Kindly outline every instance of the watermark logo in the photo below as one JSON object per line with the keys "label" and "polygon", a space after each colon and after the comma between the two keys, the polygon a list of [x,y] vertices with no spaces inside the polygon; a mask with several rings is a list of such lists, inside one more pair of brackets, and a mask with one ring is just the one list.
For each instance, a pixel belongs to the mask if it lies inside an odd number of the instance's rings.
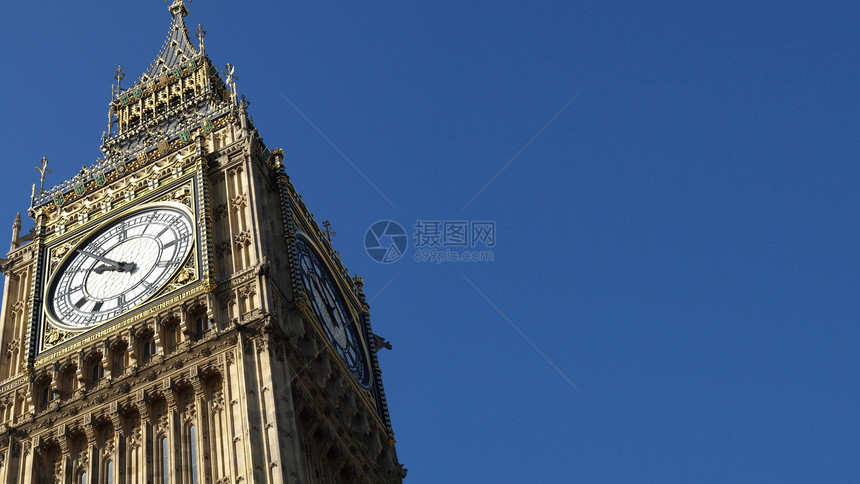
{"label": "watermark logo", "polygon": [[380,220],[371,225],[368,229],[365,235],[364,245],[367,253],[372,259],[378,262],[386,264],[395,262],[401,258],[405,253],[408,243],[406,231],[399,223],[389,220]]}
{"label": "watermark logo", "polygon": [[[413,245],[416,249],[413,258],[416,262],[434,262],[438,264],[449,262],[493,262],[495,254],[492,249],[496,246],[496,221],[440,220],[417,220],[413,226]],[[370,257],[380,263],[391,263],[400,260],[406,253],[408,243],[406,231],[399,223],[389,220],[381,220],[374,223],[367,231],[365,237],[365,249]]]}
{"label": "watermark logo", "polygon": [[496,226],[494,221],[457,221],[435,220],[418,220],[414,226],[415,247],[424,248],[434,247],[439,248],[474,248],[478,247],[493,248],[496,242]]}
{"label": "watermark logo", "polygon": [[414,245],[417,249],[413,259],[418,262],[434,262],[438,264],[449,262],[493,262],[495,253],[490,250],[467,250],[471,249],[490,249],[496,246],[496,225],[494,221],[440,220],[418,220],[414,225]]}

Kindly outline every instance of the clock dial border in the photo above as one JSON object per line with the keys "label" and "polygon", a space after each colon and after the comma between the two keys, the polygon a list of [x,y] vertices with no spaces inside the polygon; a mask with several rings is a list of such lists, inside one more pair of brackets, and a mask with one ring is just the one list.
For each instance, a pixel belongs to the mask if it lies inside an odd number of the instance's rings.
{"label": "clock dial border", "polygon": [[[308,312],[314,315],[317,325],[328,344],[332,345],[341,363],[345,365],[352,376],[353,381],[366,391],[370,391],[373,387],[374,376],[369,351],[363,329],[363,319],[355,308],[340,278],[336,277],[331,265],[326,259],[311,238],[301,231],[296,234],[297,259],[300,283],[302,291],[308,298]],[[331,296],[342,304],[345,315],[350,328],[344,328],[345,332],[350,330],[355,341],[356,357],[362,359],[351,365],[362,365],[364,372],[364,380],[360,381],[339,347],[344,347],[337,341],[339,336],[349,339],[348,335],[335,335],[327,323],[327,317],[318,313],[317,305],[313,300],[314,296],[306,286],[304,275],[304,269],[301,265],[299,244],[305,244],[309,253],[313,256],[320,265],[319,269],[325,272],[325,276],[330,280],[333,286]],[[328,308],[328,302],[324,303]]]}
{"label": "clock dial border", "polygon": [[[182,268],[193,247],[194,225],[191,212],[176,205],[156,204],[142,207],[100,227],[70,251],[60,263],[47,286],[45,305],[46,315],[61,329],[73,332],[85,331],[134,310],[159,292]],[[107,265],[113,259],[131,262],[136,273],[129,272],[127,267],[117,270],[118,266]],[[152,226],[157,233],[145,233]],[[161,260],[166,255],[168,260]]]}
{"label": "clock dial border", "polygon": [[[169,185],[165,189],[127,205],[93,224],[85,224],[67,233],[53,238],[43,249],[44,275],[38,291],[42,300],[37,307],[39,313],[35,315],[35,352],[32,356],[41,359],[68,343],[94,331],[102,331],[109,328],[111,332],[120,329],[116,324],[126,320],[129,324],[137,319],[142,312],[167,296],[181,290],[203,283],[205,270],[203,256],[206,249],[205,232],[199,225],[201,215],[198,214],[197,193],[198,180],[196,176],[191,176]],[[179,264],[158,288],[133,307],[102,322],[72,330],[66,329],[70,326],[57,321],[50,308],[52,291],[56,282],[71,259],[77,254],[75,249],[98,237],[120,220],[133,217],[136,213],[158,207],[180,210],[190,219],[191,225],[189,247]],[[187,190],[186,202],[181,202],[169,195],[180,190]],[[177,281],[186,272],[193,273],[192,277]],[[54,342],[48,341],[48,335],[53,336]],[[63,252],[56,258],[57,251]]]}

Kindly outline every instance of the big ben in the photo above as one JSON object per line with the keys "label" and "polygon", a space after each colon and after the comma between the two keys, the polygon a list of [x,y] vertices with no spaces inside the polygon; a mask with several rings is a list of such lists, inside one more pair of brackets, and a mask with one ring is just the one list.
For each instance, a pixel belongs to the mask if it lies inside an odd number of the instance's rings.
{"label": "big ben", "polygon": [[[401,483],[406,471],[397,458],[377,354],[380,338],[373,334],[361,277],[350,275],[286,174],[283,150],[267,146],[248,113],[248,104],[237,91],[232,66],[218,68],[206,52],[201,29],[194,43],[184,21],[189,12],[182,0],[169,4],[171,19],[168,37],[154,62],[138,79],[122,84],[125,74],[118,69],[99,160],[56,186],[34,186],[27,213],[36,227],[22,235],[20,217],[13,224],[11,250],[0,266],[5,276],[0,333],[0,483],[142,484],[317,483]],[[48,161],[42,160],[43,181]]]}

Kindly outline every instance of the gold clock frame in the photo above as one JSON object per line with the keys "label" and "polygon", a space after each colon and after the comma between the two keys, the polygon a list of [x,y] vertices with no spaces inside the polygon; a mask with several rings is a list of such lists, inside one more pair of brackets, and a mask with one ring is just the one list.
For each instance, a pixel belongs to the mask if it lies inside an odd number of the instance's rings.
{"label": "gold clock frame", "polygon": [[[201,220],[206,218],[199,201],[198,184],[203,181],[196,172],[191,172],[153,191],[125,204],[120,208],[87,224],[83,224],[66,234],[55,236],[44,248],[44,275],[38,289],[40,299],[38,316],[35,321],[36,327],[33,335],[36,345],[34,366],[39,366],[41,362],[58,357],[91,340],[115,333],[152,313],[176,298],[164,299],[185,289],[181,298],[206,290],[203,251],[208,250],[205,231],[200,229]],[[63,266],[78,246],[111,224],[138,211],[160,206],[182,210],[191,218],[193,239],[188,253],[181,264],[171,276],[165,285],[133,309],[99,324],[76,331],[71,331],[57,326],[48,309],[50,289]]]}

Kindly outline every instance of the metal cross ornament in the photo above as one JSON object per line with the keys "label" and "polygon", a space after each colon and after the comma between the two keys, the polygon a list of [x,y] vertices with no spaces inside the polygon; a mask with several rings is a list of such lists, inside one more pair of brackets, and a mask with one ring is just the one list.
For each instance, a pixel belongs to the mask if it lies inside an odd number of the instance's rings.
{"label": "metal cross ornament", "polygon": [[126,74],[122,72],[122,67],[123,66],[119,65],[116,70],[114,78],[117,81],[115,90],[115,94],[119,94],[121,91],[121,82],[123,78],[124,80],[125,75]]}
{"label": "metal cross ornament", "polygon": [[202,54],[204,51],[204,39],[207,32],[203,29],[202,24],[198,24],[198,28],[196,34],[196,36],[199,40],[199,49]]}
{"label": "metal cross ornament", "polygon": [[40,193],[44,191],[44,185],[46,174],[52,173],[52,169],[47,169],[48,161],[46,157],[44,157],[40,160],[42,167],[36,166],[35,169],[40,172]]}
{"label": "metal cross ornament", "polygon": [[336,236],[336,232],[332,231],[331,228],[331,224],[329,220],[323,220],[323,225],[325,229],[326,237],[331,244],[332,240],[332,236]]}
{"label": "metal cross ornament", "polygon": [[226,63],[226,69],[228,70],[222,72],[227,78],[226,83],[230,88],[232,92],[232,100],[235,105],[237,93],[235,81],[239,79],[234,73],[236,68],[230,63]]}

